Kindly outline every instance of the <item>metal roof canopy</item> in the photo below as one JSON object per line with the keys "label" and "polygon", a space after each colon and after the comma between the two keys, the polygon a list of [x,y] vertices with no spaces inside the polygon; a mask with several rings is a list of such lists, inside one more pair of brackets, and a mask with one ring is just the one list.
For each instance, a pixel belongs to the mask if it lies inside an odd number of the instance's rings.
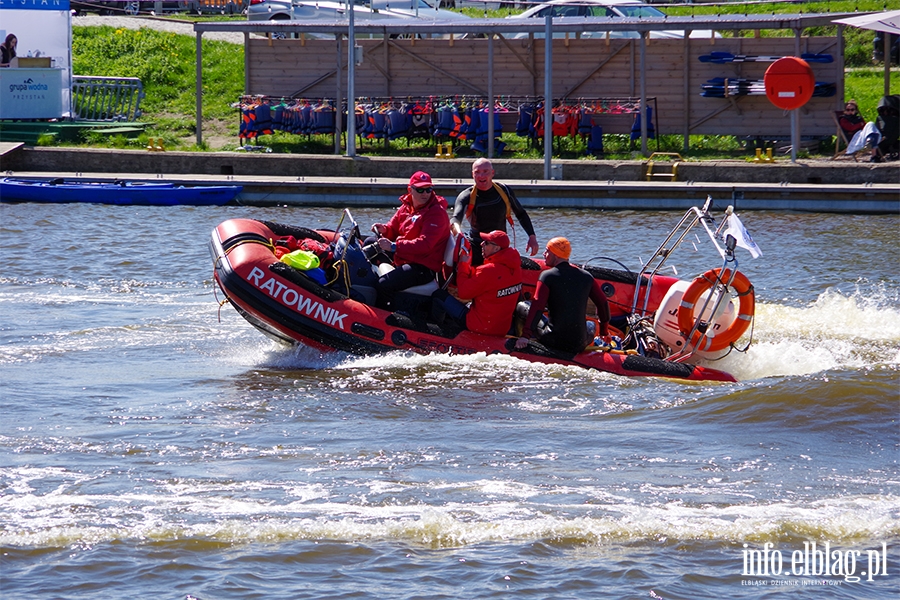
{"label": "metal roof canopy", "polygon": [[[853,16],[859,13],[831,13],[827,14],[765,15],[735,15],[651,18],[599,17],[559,17],[553,19],[553,32],[635,31],[646,32],[658,30],[692,30],[801,29],[820,26],[834,26],[833,19]],[[355,32],[370,34],[474,34],[543,33],[545,19],[482,19],[439,21],[391,18],[369,23],[355,23]],[[247,22],[196,22],[193,29],[199,34],[206,32],[237,32],[265,34],[269,32],[348,34],[348,21],[309,23],[298,21],[271,21]]]}
{"label": "metal roof canopy", "polygon": [[[488,38],[489,85],[493,82],[492,59],[493,35],[536,33],[567,33],[637,31],[640,35],[640,98],[642,107],[646,104],[645,85],[646,79],[645,48],[648,32],[662,30],[719,30],[791,29],[795,31],[796,52],[799,56],[800,33],[803,29],[812,27],[835,26],[834,19],[854,16],[859,13],[841,13],[813,14],[801,14],[685,16],[634,18],[612,17],[571,17],[520,19],[474,19],[463,21],[426,21],[410,19],[386,19],[373,23],[354,23],[352,34],[408,35],[412,34],[429,35],[454,34],[482,35]],[[285,33],[290,34],[313,33],[334,35],[338,43],[342,37],[350,37],[350,24],[346,21],[308,23],[297,21],[247,22],[201,22],[194,25],[196,36],[196,91],[197,145],[202,144],[202,34],[206,32],[243,32],[246,45],[251,34]],[[546,82],[552,81],[552,43],[545,46]],[[545,179],[549,179],[552,148],[546,141],[550,132],[545,132]],[[647,155],[647,119],[641,119],[642,154]],[[798,127],[792,125],[792,138],[799,139]],[[488,143],[488,158],[493,156],[493,143]],[[549,82],[545,86],[545,96],[550,96]],[[493,139],[493,131],[489,131],[489,139]],[[549,130],[550,119],[544,122]],[[489,119],[489,125],[492,130],[493,119]],[[701,41],[709,38],[689,38]],[[843,26],[838,24],[839,36]],[[494,105],[490,97],[489,107]]]}

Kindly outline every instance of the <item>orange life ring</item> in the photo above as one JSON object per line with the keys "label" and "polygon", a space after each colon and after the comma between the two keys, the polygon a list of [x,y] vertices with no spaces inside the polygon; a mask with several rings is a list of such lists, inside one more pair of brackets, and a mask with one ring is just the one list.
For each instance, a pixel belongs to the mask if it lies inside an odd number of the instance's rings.
{"label": "orange life ring", "polygon": [[[738,315],[728,329],[712,337],[707,336],[699,330],[695,331],[690,341],[698,351],[707,351],[712,352],[724,349],[741,337],[749,326],[754,315],[755,305],[755,296],[753,287],[747,277],[740,272],[736,271],[731,285],[738,295],[739,299]],[[726,283],[731,276],[731,270],[715,268],[708,271],[694,280],[683,294],[677,315],[679,328],[683,336],[687,336],[694,327],[694,306],[702,295],[718,283]]]}

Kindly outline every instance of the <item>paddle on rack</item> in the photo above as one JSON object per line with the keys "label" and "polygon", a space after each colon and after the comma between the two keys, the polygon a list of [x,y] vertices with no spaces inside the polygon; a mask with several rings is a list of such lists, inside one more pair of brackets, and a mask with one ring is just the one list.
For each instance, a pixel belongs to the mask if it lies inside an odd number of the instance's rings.
{"label": "paddle on rack", "polygon": [[[784,57],[780,56],[748,55],[737,55],[726,52],[714,52],[698,57],[701,62],[715,63],[718,64],[744,62],[774,62]],[[807,62],[826,63],[833,63],[833,58],[831,54],[804,53],[799,56]]]}

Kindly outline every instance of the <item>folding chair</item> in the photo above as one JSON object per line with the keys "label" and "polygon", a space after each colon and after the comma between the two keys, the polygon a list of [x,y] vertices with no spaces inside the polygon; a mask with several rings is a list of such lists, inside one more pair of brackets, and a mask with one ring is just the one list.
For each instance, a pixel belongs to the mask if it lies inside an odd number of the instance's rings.
{"label": "folding chair", "polygon": [[[855,162],[859,162],[856,156],[856,153],[848,155],[846,153],[846,149],[849,145],[849,141],[840,125],[839,118],[843,113],[843,110],[832,111],[832,117],[836,127],[835,151],[832,160],[836,160],[840,157],[852,157]],[[840,148],[843,142],[843,150]]]}

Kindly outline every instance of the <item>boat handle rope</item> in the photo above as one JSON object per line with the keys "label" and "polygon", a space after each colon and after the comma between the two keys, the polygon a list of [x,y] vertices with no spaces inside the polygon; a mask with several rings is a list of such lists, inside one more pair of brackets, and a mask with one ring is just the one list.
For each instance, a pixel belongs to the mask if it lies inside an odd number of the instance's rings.
{"label": "boat handle rope", "polygon": [[232,302],[226,295],[225,299],[220,301],[218,298],[217,290],[217,286],[215,284],[215,271],[213,279],[214,282],[213,287],[214,299],[218,305],[217,314],[217,319],[220,324],[221,322],[221,310],[224,305]]}
{"label": "boat handle rope", "polygon": [[346,259],[342,258],[333,264],[336,273],[334,279],[326,283],[326,287],[331,287],[343,274],[344,282],[347,292],[347,296],[349,299],[349,293],[351,289],[351,285],[349,273],[349,265],[346,260]]}
{"label": "boat handle rope", "polygon": [[[217,256],[214,262],[214,268],[213,279],[215,283],[215,271],[220,265],[222,260],[235,248],[247,243],[255,243],[263,245],[271,250],[274,255],[275,249],[274,239],[269,238],[267,239],[259,237],[260,238],[249,238],[240,240],[231,245],[223,249],[223,254]],[[231,299],[226,296],[224,300],[219,300],[214,282],[213,289],[215,300],[218,305],[217,314],[217,319],[221,324],[221,309],[226,304],[231,303]]]}
{"label": "boat handle rope", "polygon": [[271,250],[274,254],[276,246],[272,238],[265,240],[258,238],[249,238],[240,240],[229,246],[228,248],[224,250],[224,255],[228,255],[231,251],[240,246],[249,243],[254,243],[263,245]]}

